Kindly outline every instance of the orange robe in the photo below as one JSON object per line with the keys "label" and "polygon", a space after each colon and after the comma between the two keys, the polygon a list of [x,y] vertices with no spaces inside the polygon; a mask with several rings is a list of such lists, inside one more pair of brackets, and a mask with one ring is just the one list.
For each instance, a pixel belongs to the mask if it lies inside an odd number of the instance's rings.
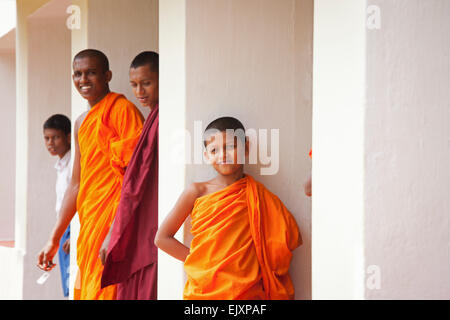
{"label": "orange robe", "polygon": [[260,183],[247,174],[244,177],[222,190],[200,197],[196,200],[191,214],[193,239],[191,243],[190,253],[186,259],[184,266],[188,278],[184,291],[184,299],[256,300],[260,299],[271,300],[294,299],[294,287],[288,272],[293,250],[301,244],[302,240],[296,221],[280,200]]}
{"label": "orange robe", "polygon": [[110,93],[103,99],[91,108],[79,129],[78,136],[81,156],[80,161],[81,171],[79,191],[77,201],[77,209],[80,221],[80,231],[77,243],[77,262],[80,273],[80,292],[77,292],[77,298],[87,300],[96,299],[107,300],[116,298],[116,285],[100,289],[103,267],[99,257],[99,251],[114,219],[119,200],[124,173],[140,135],[143,125],[143,116],[136,107],[122,95],[115,93]]}

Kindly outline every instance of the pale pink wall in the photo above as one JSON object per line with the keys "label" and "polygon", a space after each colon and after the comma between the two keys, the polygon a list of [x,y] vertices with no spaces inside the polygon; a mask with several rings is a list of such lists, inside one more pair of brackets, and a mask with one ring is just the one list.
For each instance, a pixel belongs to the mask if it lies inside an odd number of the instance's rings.
{"label": "pale pink wall", "polygon": [[[296,288],[296,299],[311,299],[311,226],[310,199],[303,195],[302,185],[310,171],[311,165],[308,154],[311,145],[312,71],[312,37],[313,1],[305,0],[262,1],[258,0],[188,0],[186,5],[186,127],[194,139],[194,121],[203,121],[203,130],[208,123],[218,117],[227,115],[234,116],[241,120],[247,129],[268,129],[270,139],[270,129],[280,129],[279,170],[275,175],[260,175],[260,165],[247,165],[247,172],[263,183],[282,200],[296,218],[304,238],[304,245],[295,251],[290,271]],[[187,165],[187,183],[204,180],[214,176],[214,170],[206,165]]]}
{"label": "pale pink wall", "polygon": [[366,299],[450,299],[450,278],[448,274],[450,267],[450,168],[450,37],[450,2],[446,0],[425,1],[417,0],[370,0],[367,4],[378,5],[381,15],[381,29],[367,30],[367,89],[365,163],[365,266],[375,265],[379,267],[381,277],[380,290],[366,288]]}
{"label": "pale pink wall", "polygon": [[16,88],[15,65],[15,50],[0,50],[0,95],[2,98],[2,104],[0,108],[0,119],[4,120],[0,128],[0,144],[2,147],[2,155],[0,158],[0,166],[3,170],[2,177],[0,181],[0,241],[5,240],[14,240],[14,228],[15,214],[14,210],[15,188],[15,127],[16,103],[15,92]]}
{"label": "pale pink wall", "polygon": [[149,112],[148,108],[142,108],[133,95],[129,81],[129,69],[131,62],[136,55],[142,51],[153,51],[158,52],[158,0],[134,0],[131,2],[128,0],[97,0],[89,2],[88,27],[89,32],[88,41],[89,48],[99,49],[107,55],[113,75],[111,83],[111,90],[124,94],[131,101],[140,109],[144,116],[147,116]]}
{"label": "pale pink wall", "polygon": [[[44,285],[37,285],[36,281],[42,273],[36,266],[36,255],[45,244],[56,221],[55,202],[55,188],[56,174],[54,166],[57,159],[49,154],[44,145],[42,125],[51,114],[62,113],[70,118],[71,112],[71,46],[70,42],[71,34],[65,23],[65,11],[58,17],[48,17],[45,6],[28,19],[29,60],[28,69],[29,132],[28,195],[27,232],[27,244],[24,268],[24,282],[23,299],[63,299],[59,270],[53,270],[50,277]],[[55,262],[59,264],[57,257]]]}

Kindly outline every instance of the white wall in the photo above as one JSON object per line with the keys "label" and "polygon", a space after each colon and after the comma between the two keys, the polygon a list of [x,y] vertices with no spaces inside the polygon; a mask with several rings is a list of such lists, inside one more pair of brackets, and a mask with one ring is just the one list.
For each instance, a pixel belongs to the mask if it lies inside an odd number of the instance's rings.
{"label": "white wall", "polygon": [[450,196],[450,124],[450,37],[450,2],[445,0],[425,1],[414,0],[378,1],[370,0],[367,4],[378,5],[381,15],[381,29],[367,30],[367,92],[365,160],[365,248],[366,268],[371,265],[378,265],[381,277],[380,289],[366,289],[366,299],[450,299],[450,278],[447,273],[450,268]]}
{"label": "white wall", "polygon": [[450,79],[450,42],[448,37],[450,5],[446,0],[424,1],[351,0],[339,3],[323,0],[315,0],[314,54],[313,195],[313,298],[402,299],[448,299],[450,295],[450,282],[447,272],[450,266],[449,208],[450,172],[447,167],[450,162],[450,97],[448,86]]}
{"label": "white wall", "polygon": [[[313,1],[231,0],[212,1],[204,0],[191,0],[186,3],[186,127],[191,134],[191,142],[194,146],[194,121],[202,121],[202,130],[211,121],[222,116],[233,116],[241,120],[246,129],[267,129],[270,140],[270,129],[279,129],[279,169],[274,175],[260,175],[261,165],[247,165],[246,171],[264,184],[281,199],[296,218],[304,239],[304,245],[295,251],[290,271],[296,288],[296,299],[311,299],[311,232],[310,199],[304,196],[302,186],[310,170],[309,151],[311,144],[311,98],[312,72],[312,25]],[[197,181],[203,181],[214,176],[214,170],[206,165],[187,165],[187,184]]]}
{"label": "white wall", "polygon": [[5,120],[2,126],[0,126],[0,144],[3,150],[3,155],[0,159],[0,166],[3,170],[2,178],[0,184],[0,241],[5,240],[10,241],[14,241],[14,226],[15,218],[14,205],[15,191],[14,187],[15,183],[15,126],[16,104],[15,91],[16,87],[15,66],[15,50],[9,50],[7,51],[0,51],[0,95],[3,101],[0,110],[0,118]]}
{"label": "white wall", "polygon": [[158,11],[158,0],[93,0],[89,1],[88,22],[88,47],[100,50],[106,54],[109,60],[113,76],[110,86],[112,91],[124,94],[131,101],[140,109],[144,116],[147,116],[149,112],[148,108],[142,108],[133,95],[129,81],[129,67],[134,57],[139,53],[143,51],[153,51],[158,52],[158,22],[159,18]]}
{"label": "white wall", "polygon": [[[162,222],[177,200],[176,196],[184,190],[186,178],[186,170],[183,162],[179,163],[173,163],[174,145],[180,146],[180,154],[185,154],[185,145],[180,142],[180,135],[173,135],[179,129],[184,129],[186,121],[186,61],[185,57],[186,47],[186,0],[165,0],[160,2],[159,7],[160,70],[159,77],[160,118],[159,129],[159,184],[158,188],[159,224]],[[158,299],[162,300],[175,299],[181,299],[184,286],[183,275],[183,264],[162,251],[158,249]],[[183,233],[181,229],[176,235],[177,239],[182,241]]]}
{"label": "white wall", "polygon": [[[29,163],[27,236],[27,254],[25,258],[24,281],[24,299],[63,299],[59,268],[52,271],[51,276],[43,286],[37,285],[36,281],[42,273],[36,266],[36,255],[45,244],[56,221],[55,203],[56,199],[55,191],[56,173],[54,165],[58,158],[50,156],[44,145],[42,126],[46,119],[53,114],[60,113],[70,118],[71,114],[70,97],[71,80],[70,65],[70,30],[66,29],[64,11],[61,14],[59,18],[46,16],[50,7],[44,7],[28,19],[29,35],[29,50],[33,54],[29,55],[28,72],[29,87],[28,91],[29,107]],[[57,256],[55,262],[59,265]]]}
{"label": "white wall", "polygon": [[365,1],[357,0],[336,1],[316,0],[314,4],[314,39],[313,122],[312,192],[313,196],[312,243],[312,299],[362,299],[364,295],[364,271],[363,222],[364,136],[365,50]]}

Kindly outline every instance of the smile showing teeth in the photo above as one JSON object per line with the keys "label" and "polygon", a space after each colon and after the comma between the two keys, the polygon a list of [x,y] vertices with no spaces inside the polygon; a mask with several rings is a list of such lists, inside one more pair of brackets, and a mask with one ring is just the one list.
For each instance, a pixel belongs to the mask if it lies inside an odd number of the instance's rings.
{"label": "smile showing teeth", "polygon": [[91,89],[91,86],[81,86],[81,88],[80,86],[81,90],[87,90]]}

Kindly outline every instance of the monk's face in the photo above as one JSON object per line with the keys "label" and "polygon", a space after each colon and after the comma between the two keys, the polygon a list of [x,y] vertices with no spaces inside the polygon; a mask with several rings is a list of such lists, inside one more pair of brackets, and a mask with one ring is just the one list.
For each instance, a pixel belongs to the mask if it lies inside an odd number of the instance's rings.
{"label": "monk's face", "polygon": [[109,91],[109,83],[112,77],[111,71],[105,71],[98,58],[94,57],[85,57],[74,60],[73,65],[73,80],[74,84],[81,96],[87,100],[92,107],[94,105],[106,96]]}
{"label": "monk's face", "polygon": [[54,156],[58,155],[60,157],[64,156],[66,152],[70,149],[70,134],[66,135],[62,130],[50,128],[46,128],[44,131],[44,139],[45,145],[50,154]]}
{"label": "monk's face", "polygon": [[244,143],[242,139],[231,134],[226,134],[226,132],[219,132],[210,136],[207,140],[205,155],[206,160],[212,165],[219,174],[226,175],[231,175],[242,169],[245,162],[245,158],[248,154],[248,140]]}
{"label": "monk's face", "polygon": [[145,65],[137,68],[130,68],[130,82],[134,95],[138,99],[142,106],[151,108],[152,109],[158,104],[159,100],[159,73],[152,71],[149,65]]}

